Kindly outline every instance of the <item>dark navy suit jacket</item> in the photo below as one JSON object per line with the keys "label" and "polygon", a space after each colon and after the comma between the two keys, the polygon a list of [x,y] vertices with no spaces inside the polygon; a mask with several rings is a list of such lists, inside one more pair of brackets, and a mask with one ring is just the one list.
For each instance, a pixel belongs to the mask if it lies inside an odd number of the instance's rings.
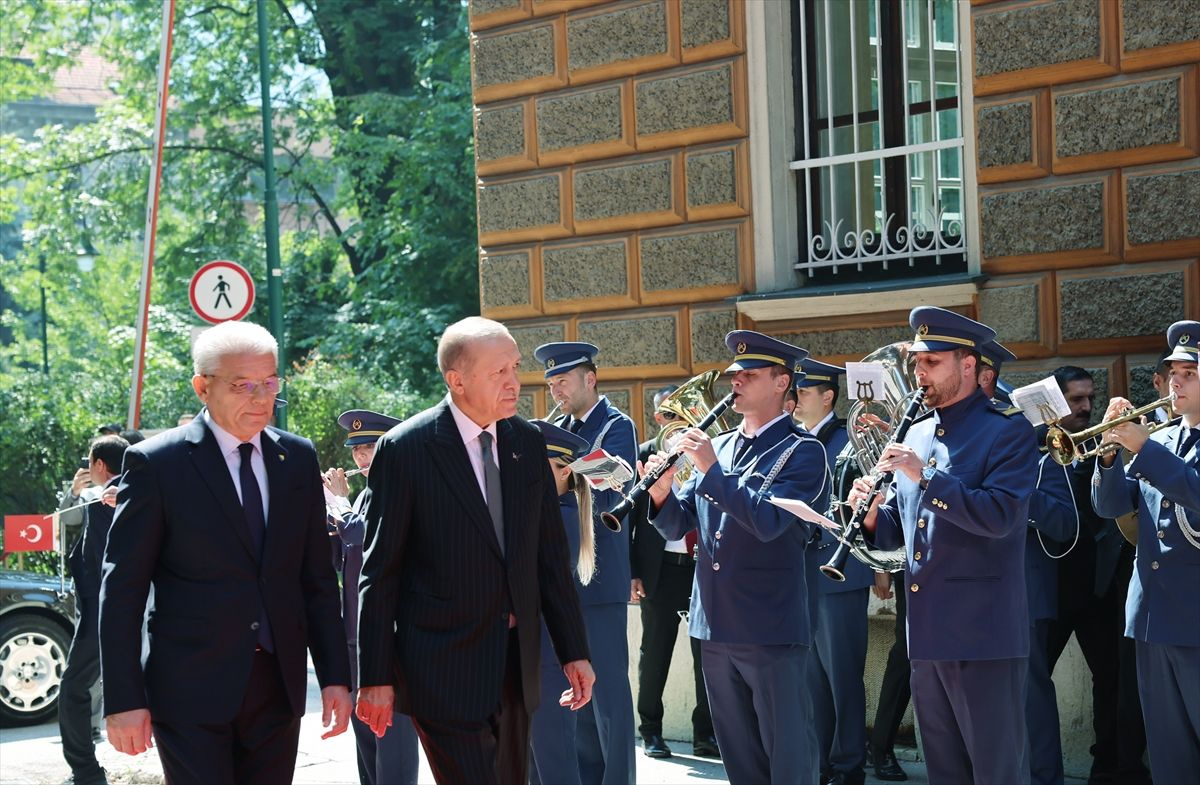
{"label": "dark navy suit jacket", "polygon": [[[757,434],[751,447],[735,464],[733,460],[737,430],[721,434],[712,441],[718,460],[705,474],[697,471],[652,514],[652,522],[666,539],[681,539],[690,529],[699,528],[699,552],[690,607],[689,636],[724,644],[812,644],[804,554],[813,526],[770,502],[772,496],[802,500],[818,512],[827,509],[829,489],[825,451],[821,443],[785,416]],[[761,492],[766,477],[783,453],[799,442],[765,494]]]}
{"label": "dark navy suit jacket", "polygon": [[484,722],[500,705],[510,614],[516,615],[525,708],[530,712],[538,705],[540,629],[543,617],[561,663],[588,658],[586,634],[570,565],[558,497],[540,430],[517,416],[496,423],[504,518],[505,550],[501,551],[490,515],[447,399],[391,429],[379,442],[367,486],[365,555],[360,585],[359,654],[361,685],[395,685],[397,710],[413,717],[455,722]]}
{"label": "dark navy suit jacket", "polygon": [[[293,712],[303,715],[307,685],[306,648],[310,651],[321,686],[351,684],[335,574],[330,564],[323,495],[316,454],[309,440],[270,427],[260,434],[269,490],[267,526],[261,564],[254,555],[241,504],[229,470],[204,412],[188,425],[166,431],[129,448],[125,453],[118,503],[105,554],[101,595],[100,632],[106,715],[147,707],[155,720],[218,724],[231,721],[242,705],[254,657],[259,619],[264,607],[271,626],[277,659]],[[155,589],[148,615],[149,649],[144,665],[142,659],[143,612],[151,586]]]}
{"label": "dark navy suit jacket", "polygon": [[[580,587],[580,602],[585,605],[629,602],[631,580],[630,549],[633,514],[626,519],[621,532],[613,532],[597,520],[594,525],[596,558],[596,573],[590,585]],[[578,432],[579,436],[594,447],[601,447],[610,454],[623,459],[634,469],[638,456],[638,446],[632,420],[610,403],[606,397],[602,396]],[[595,517],[617,505],[622,499],[621,493],[613,490],[593,491],[593,512]],[[557,424],[566,429],[570,422],[570,417],[562,417]],[[595,442],[607,425],[608,429],[598,446]],[[631,481],[624,490],[628,491]]]}
{"label": "dark navy suit jacket", "polygon": [[1200,583],[1200,549],[1187,542],[1180,521],[1181,517],[1193,530],[1200,530],[1200,443],[1194,444],[1183,457],[1175,455],[1183,429],[1177,424],[1154,432],[1132,462],[1123,470],[1119,460],[1106,470],[1097,463],[1092,499],[1099,514],[1114,517],[1138,509],[1138,539],[1134,571],[1126,603],[1126,636],[1150,643],[1180,646],[1200,646],[1200,625],[1196,621],[1196,591]]}
{"label": "dark navy suit jacket", "polygon": [[1036,481],[1038,454],[1031,426],[1023,417],[1010,417],[996,409],[979,389],[960,402],[921,416],[903,440],[923,458],[935,461],[936,472],[925,491],[905,475],[898,474],[886,501],[879,506],[874,543],[884,549],[906,546],[907,618],[909,657],[915,660],[977,660],[1027,657],[1029,649],[1029,617],[1024,568],[1027,509]]}

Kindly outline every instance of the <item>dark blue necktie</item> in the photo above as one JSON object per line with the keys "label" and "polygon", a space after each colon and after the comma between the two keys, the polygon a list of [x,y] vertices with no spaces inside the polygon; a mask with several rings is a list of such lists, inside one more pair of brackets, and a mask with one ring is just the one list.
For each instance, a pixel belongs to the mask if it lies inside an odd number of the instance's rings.
{"label": "dark blue necktie", "polygon": [[[238,448],[240,455],[239,479],[241,488],[245,521],[257,561],[261,569],[261,565],[266,525],[265,521],[263,500],[259,484],[251,466],[251,457],[253,450],[253,443],[241,443]],[[274,648],[269,622],[264,605],[257,628],[258,645],[267,650],[273,652]]]}
{"label": "dark blue necktie", "polygon": [[734,459],[734,464],[737,464],[747,453],[753,444],[755,437],[748,437],[743,435],[739,435],[738,440],[735,446]]}
{"label": "dark blue necktie", "polygon": [[573,418],[573,420],[569,427],[569,431],[577,435],[582,428],[585,421]]}
{"label": "dark blue necktie", "polygon": [[1180,426],[1182,430],[1180,437],[1179,447],[1176,454],[1181,457],[1186,456],[1191,447],[1200,437],[1200,428],[1193,428],[1187,429]]}

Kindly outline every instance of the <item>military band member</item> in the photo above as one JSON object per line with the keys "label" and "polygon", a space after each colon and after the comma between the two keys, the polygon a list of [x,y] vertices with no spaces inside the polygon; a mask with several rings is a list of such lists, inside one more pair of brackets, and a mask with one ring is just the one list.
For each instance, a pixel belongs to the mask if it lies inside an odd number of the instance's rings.
{"label": "military band member", "polygon": [[[1022,782],[1025,739],[1024,694],[1029,652],[1028,602],[1024,582],[1024,555],[1028,501],[1035,486],[1038,456],[1030,425],[1024,418],[1005,416],[978,387],[979,347],[995,337],[993,329],[959,314],[934,307],[918,307],[911,312],[917,384],[926,389],[926,413],[917,420],[902,443],[886,447],[876,469],[895,472],[895,480],[884,504],[876,496],[863,526],[877,548],[906,547],[905,586],[913,700],[924,743],[930,785]],[[868,497],[872,484],[860,478],[848,498],[853,505]]]}
{"label": "military band member", "polygon": [[[699,528],[699,553],[690,610],[689,634],[702,640],[703,668],[716,732],[730,783],[813,783],[817,781],[816,752],[801,729],[810,723],[810,704],[805,695],[805,671],[812,642],[804,570],[804,552],[812,526],[769,502],[771,496],[803,500],[818,511],[827,508],[829,488],[825,455],[820,442],[794,424],[783,408],[784,397],[807,351],[759,333],[741,330],[725,336],[734,357],[732,366],[733,409],[744,417],[739,428],[711,439],[697,428],[685,432],[676,445],[694,463],[694,474],[676,491],[672,491],[672,472],[666,472],[651,488],[651,520],[667,540],[683,538],[689,530]],[[664,460],[660,453],[648,461],[647,471]]]}
{"label": "military band member", "polygon": [[[1169,390],[1176,395],[1172,408],[1181,421],[1150,433],[1142,422],[1128,422],[1111,427],[1104,439],[1125,447],[1135,458],[1123,468],[1112,454],[1098,458],[1092,494],[1098,514],[1114,517],[1138,510],[1138,538],[1134,571],[1127,598],[1125,635],[1136,640],[1136,662],[1152,777],[1155,783],[1194,782],[1200,769],[1200,626],[1196,622],[1196,592],[1200,575],[1200,377],[1197,373],[1200,321],[1178,321],[1168,329]],[[1104,420],[1117,418],[1131,404],[1119,396],[1111,400]]]}
{"label": "military band member", "polygon": [[[864,781],[866,734],[865,718],[866,702],[863,678],[867,648],[867,609],[869,589],[874,583],[874,571],[856,559],[847,560],[844,582],[834,581],[811,569],[806,574],[810,589],[817,597],[817,615],[814,625],[814,645],[808,668],[808,683],[813,702],[818,756],[823,782],[838,785],[861,785]],[[803,376],[796,381],[797,406],[793,415],[824,445],[831,477],[837,457],[848,442],[846,421],[835,414],[840,380],[846,369],[809,359],[802,360]],[[817,562],[822,565],[831,556],[837,543],[831,535],[822,535],[816,544]]]}
{"label": "military band member", "polygon": [[[576,746],[576,712],[551,700],[568,686],[547,630],[543,622],[540,668],[541,693],[545,698],[531,717],[530,744],[532,755],[530,782],[548,785],[580,785],[580,774]],[[590,444],[578,436],[542,420],[535,420],[546,441],[546,454],[556,485],[573,574],[581,586],[590,583],[595,571],[595,550],[591,490],[585,479],[571,471],[568,464],[590,452]]]}
{"label": "military band member", "polygon": [[[595,525],[596,575],[588,585],[578,587],[597,679],[591,703],[578,711],[576,738],[581,780],[585,785],[631,783],[635,777],[633,703],[628,677],[627,608],[631,583],[628,527],[619,533]],[[635,466],[637,458],[637,443],[633,421],[597,391],[596,345],[579,342],[563,342],[540,345],[533,354],[545,367],[545,378],[551,396],[564,414],[555,424],[585,439],[592,450],[601,448]],[[617,490],[593,491],[593,501],[596,512],[610,509],[622,499]]]}
{"label": "military band member", "polygon": [[[321,476],[325,485],[334,567],[342,576],[342,607],[351,667],[352,689],[358,688],[357,634],[359,601],[358,586],[362,566],[365,523],[362,507],[365,490],[350,504],[348,499],[349,487],[344,469],[330,469]],[[416,783],[419,766],[417,735],[409,717],[396,711],[391,725],[383,736],[378,738],[356,715],[351,718],[356,741],[360,785],[400,785]],[[344,445],[350,448],[354,462],[365,478],[369,475],[378,439],[401,420],[369,410],[349,410],[338,416],[338,424],[349,432]]]}
{"label": "military band member", "polygon": [[[1058,595],[1058,571],[1056,561],[1069,550],[1078,531],[1079,518],[1074,505],[1068,471],[1045,454],[1040,457],[1037,469],[1037,488],[1030,498],[1025,553],[1025,580],[1029,605],[1030,647],[1025,706],[1029,776],[1033,785],[1061,785],[1064,779],[1057,699],[1048,658],[1050,628],[1057,614]],[[981,346],[980,387],[1003,412],[1020,417],[1020,411],[998,396],[1002,363],[1017,359],[1015,355],[994,339]],[[1036,432],[1035,445],[1043,444],[1044,433]]]}

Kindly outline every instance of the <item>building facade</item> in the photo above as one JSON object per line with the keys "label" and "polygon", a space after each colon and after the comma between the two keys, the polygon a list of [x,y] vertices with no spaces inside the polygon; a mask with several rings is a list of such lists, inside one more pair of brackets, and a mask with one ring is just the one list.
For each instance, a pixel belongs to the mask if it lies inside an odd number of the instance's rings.
{"label": "building facade", "polygon": [[[1014,386],[1036,380],[1063,363],[1081,364],[1095,374],[1098,403],[1117,393],[1143,403],[1156,397],[1148,382],[1171,322],[1200,316],[1200,13],[1190,0],[470,0],[482,314],[506,322],[526,357],[545,340],[585,340],[601,347],[602,389],[644,429],[654,389],[726,363],[723,335],[733,328],[752,328],[795,342],[831,363],[856,360],[883,344],[910,338],[907,311],[921,303],[951,308],[990,324],[1019,358],[1003,375]],[[538,371],[525,372],[522,413],[542,416],[548,407]],[[1067,671],[1064,726],[1085,710],[1079,674]],[[1079,755],[1080,740],[1063,739],[1069,754]]]}

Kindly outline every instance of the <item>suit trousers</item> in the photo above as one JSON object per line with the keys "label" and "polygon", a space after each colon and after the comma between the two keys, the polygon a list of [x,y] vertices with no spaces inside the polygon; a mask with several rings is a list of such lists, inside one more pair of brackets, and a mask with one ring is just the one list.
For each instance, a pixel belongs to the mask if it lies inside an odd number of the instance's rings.
{"label": "suit trousers", "polygon": [[705,640],[702,644],[704,674],[718,742],[730,785],[761,785],[767,783],[809,785],[818,781],[817,755],[804,731],[811,723],[811,704],[806,695],[806,670],[810,649],[804,645],[723,644]]}
{"label": "suit trousers", "polygon": [[[664,561],[654,593],[640,602],[642,633],[638,671],[637,711],[639,716],[639,731],[643,738],[652,735],[661,735],[664,712],[662,697],[666,684],[681,620],[679,613],[688,611],[693,582],[694,564],[678,564],[673,561]],[[692,714],[693,741],[713,736],[712,720],[703,678],[701,645],[697,639],[689,638],[695,687],[696,704]]]}
{"label": "suit trousers", "polygon": [[1200,647],[1165,645],[1136,641],[1137,673],[1149,750],[1151,774],[1156,785],[1195,782],[1200,773]]}
{"label": "suit trousers", "polygon": [[911,668],[907,651],[906,616],[906,602],[902,573],[896,573],[895,577],[895,589],[896,613],[893,644],[889,652],[881,685],[876,714],[871,736],[871,748],[876,755],[882,755],[893,751],[896,736],[911,698]]}
{"label": "suit trousers", "polygon": [[274,654],[256,650],[245,696],[237,714],[230,722],[220,724],[170,723],[153,721],[153,730],[167,785],[210,785],[214,783],[230,783],[256,785],[291,782],[294,773],[301,717],[294,714],[284,687],[277,660]]}
{"label": "suit trousers", "polygon": [[633,782],[636,776],[633,707],[628,675],[627,603],[622,602],[582,606],[593,668],[596,674],[592,700],[577,712],[576,741],[581,782],[587,785],[623,785]]}
{"label": "suit trousers", "polygon": [[993,660],[943,661],[912,660],[912,696],[926,756],[929,785],[1013,785],[1028,780],[1023,762],[1026,739],[1024,687],[1028,671],[1028,657]]}
{"label": "suit trousers", "polygon": [[92,691],[101,674],[97,617],[98,609],[98,598],[80,598],[76,601],[79,607],[78,621],[67,659],[67,664],[62,677],[58,710],[60,731],[64,758],[72,770],[74,782],[104,781],[103,771],[97,759],[92,734],[93,720]]}
{"label": "suit trousers", "polygon": [[530,715],[524,704],[518,633],[514,627],[509,633],[501,690],[500,704],[492,715],[477,721],[446,721],[414,717],[413,721],[436,782],[440,785],[502,785],[527,782],[528,771]]}
{"label": "suit trousers", "polygon": [[1116,782],[1132,785],[1149,781],[1141,760],[1147,744],[1139,696],[1134,641],[1124,637],[1124,603],[1132,568],[1132,564],[1124,560],[1119,564],[1113,583],[1104,597],[1093,597],[1091,603],[1082,608],[1060,609],[1059,618],[1051,622],[1048,644],[1048,660],[1051,673],[1073,633],[1092,674],[1093,721],[1095,742],[1092,747],[1093,761],[1089,782],[1096,783]]}
{"label": "suit trousers", "polygon": [[1059,719],[1055,686],[1051,678],[1048,660],[1048,638],[1052,619],[1035,620],[1030,631],[1030,641],[1029,672],[1026,684],[1027,757],[1032,785],[1062,785],[1064,777]]}
{"label": "suit trousers", "polygon": [[814,637],[814,650],[809,658],[808,682],[813,704],[813,722],[816,732],[817,753],[821,770],[858,775],[862,773],[865,760],[866,727],[865,722],[866,701],[863,679],[867,648],[867,620],[868,588],[824,594],[818,598],[818,620]]}

